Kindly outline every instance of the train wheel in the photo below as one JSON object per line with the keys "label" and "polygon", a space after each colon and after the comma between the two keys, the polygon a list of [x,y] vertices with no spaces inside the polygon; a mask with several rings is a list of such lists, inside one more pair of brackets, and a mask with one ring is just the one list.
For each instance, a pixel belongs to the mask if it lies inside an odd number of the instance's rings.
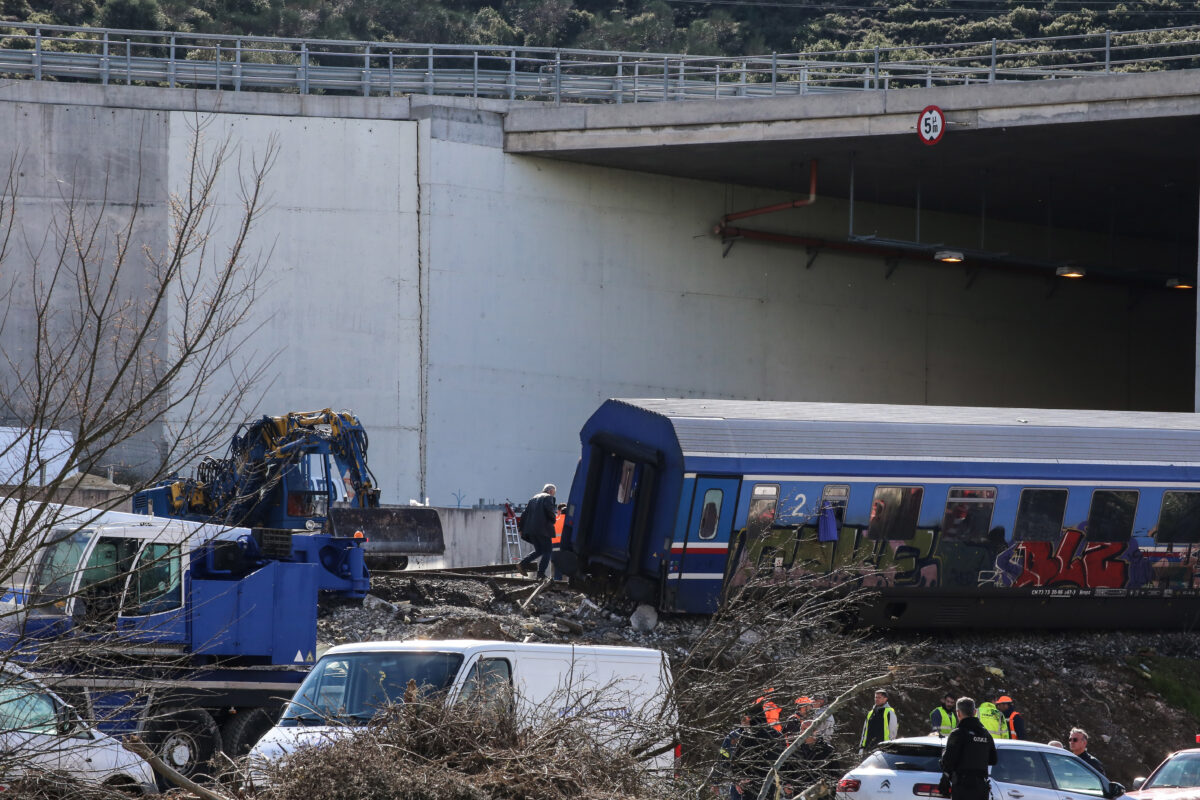
{"label": "train wheel", "polygon": [[236,758],[247,755],[260,738],[275,725],[275,717],[261,708],[246,708],[231,716],[222,728],[222,741],[224,752],[232,758]]}
{"label": "train wheel", "polygon": [[[207,777],[214,757],[222,746],[220,730],[213,718],[205,709],[162,708],[145,726],[147,738],[156,755],[167,765],[181,774],[194,780]],[[172,786],[161,776],[156,776],[161,790]]]}

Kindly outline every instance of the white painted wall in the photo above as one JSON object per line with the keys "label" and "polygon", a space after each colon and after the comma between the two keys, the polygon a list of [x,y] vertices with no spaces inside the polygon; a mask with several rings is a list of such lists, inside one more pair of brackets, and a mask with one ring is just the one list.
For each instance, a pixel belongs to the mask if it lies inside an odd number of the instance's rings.
{"label": "white painted wall", "polygon": [[[0,415],[6,423],[30,420],[31,394],[43,393],[38,424],[74,429],[73,402],[64,398],[83,389],[70,383],[94,367],[96,371],[87,402],[93,414],[114,380],[111,358],[92,365],[72,360],[70,367],[39,379],[34,361],[38,341],[64,363],[83,330],[78,311],[87,305],[76,278],[85,272],[107,290],[103,276],[116,285],[108,299],[108,314],[123,317],[127,326],[137,317],[136,304],[145,297],[147,253],[162,252],[166,238],[167,201],[165,190],[166,134],[165,115],[160,111],[81,105],[0,100],[0,313]],[[157,457],[158,429],[139,432],[106,454],[106,464],[144,465]],[[137,243],[121,259],[119,240],[126,237]],[[51,310],[39,318],[35,306],[49,296]],[[15,82],[0,80],[0,92]],[[73,240],[81,242],[80,251],[67,244]]]}
{"label": "white painted wall", "polygon": [[[453,496],[524,499],[550,480],[567,491],[579,454],[578,429],[604,398],[616,396],[698,396],[760,399],[1107,408],[1189,408],[1192,366],[1163,345],[1190,339],[1191,297],[1179,296],[1177,314],[1165,313],[1158,302],[1136,305],[1124,289],[1053,283],[1044,279],[986,271],[967,289],[965,272],[904,262],[889,280],[881,258],[827,253],[806,271],[804,250],[739,241],[725,259],[710,227],[726,212],[779,201],[779,194],[504,154],[492,146],[433,138],[422,122],[422,210],[428,230],[429,317],[428,492],[439,503]],[[845,238],[847,204],[822,198],[814,207],[749,220],[755,227]],[[912,211],[858,205],[856,233],[908,238]],[[973,236],[979,222],[968,216],[927,215],[922,224],[933,242]],[[1033,247],[1044,231],[992,222],[988,232],[994,247]]]}
{"label": "white painted wall", "polygon": [[199,116],[176,111],[171,115],[169,151],[170,187],[177,192],[186,187],[193,130],[200,121],[206,157],[228,141],[231,158],[219,185],[214,258],[223,256],[241,212],[237,162],[263,158],[274,140],[278,156],[267,182],[269,201],[247,249],[251,257],[269,258],[269,268],[249,327],[253,356],[267,364],[261,392],[250,405],[257,415],[328,408],[353,410],[370,433],[370,462],[386,501],[404,503],[416,495],[419,378],[416,205],[416,122],[217,114]]}
{"label": "white painted wall", "polygon": [[[1123,290],[1089,284],[1053,286],[1050,281],[984,271],[968,289],[964,273],[904,262],[888,280],[881,259],[827,253],[806,271],[803,250],[739,241],[725,258],[710,228],[722,214],[783,199],[769,192],[503,154],[494,117],[483,114],[420,121],[321,117],[319,97],[290,114],[107,110],[85,86],[91,106],[0,102],[0,122],[18,132],[40,177],[25,209],[44,222],[56,202],[54,189],[70,165],[95,165],[137,166],[148,177],[142,189],[156,228],[144,238],[159,247],[166,239],[166,191],[183,189],[192,125],[201,120],[209,147],[227,137],[245,160],[277,138],[281,154],[268,182],[271,200],[251,243],[271,259],[250,342],[271,379],[253,405],[258,414],[341,406],[356,411],[371,433],[371,463],[388,503],[426,495],[438,506],[471,505],[481,498],[522,502],[551,480],[566,494],[579,453],[578,430],[599,403],[611,396],[674,396],[1180,410],[1191,407],[1194,367],[1190,352],[1173,349],[1194,337],[1194,296],[1140,301]],[[823,197],[814,207],[753,220],[753,226],[844,239],[848,207]],[[858,205],[856,233],[909,238],[912,211]],[[921,225],[929,241],[961,241],[978,229],[976,218],[927,215]],[[989,248],[1018,251],[1047,238],[1044,230],[989,222]],[[234,171],[222,182],[213,244],[219,248],[240,208]],[[498,548],[499,529],[469,547]],[[1121,253],[1143,252],[1117,242]],[[1109,243],[1089,240],[1094,253]]]}

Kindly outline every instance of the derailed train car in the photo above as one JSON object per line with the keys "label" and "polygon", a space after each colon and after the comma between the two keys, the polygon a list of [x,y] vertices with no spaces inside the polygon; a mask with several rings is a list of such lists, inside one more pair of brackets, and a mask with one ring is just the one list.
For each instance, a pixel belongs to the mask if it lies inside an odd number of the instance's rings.
{"label": "derailed train car", "polygon": [[1200,615],[1200,416],[1194,414],[701,400],[607,400],[581,429],[582,454],[570,492],[561,548],[554,555],[558,569],[591,591],[613,593],[679,613],[713,613],[730,583],[760,569],[818,574],[849,566],[880,591],[862,616],[865,623],[908,628],[993,627],[1196,627]]}

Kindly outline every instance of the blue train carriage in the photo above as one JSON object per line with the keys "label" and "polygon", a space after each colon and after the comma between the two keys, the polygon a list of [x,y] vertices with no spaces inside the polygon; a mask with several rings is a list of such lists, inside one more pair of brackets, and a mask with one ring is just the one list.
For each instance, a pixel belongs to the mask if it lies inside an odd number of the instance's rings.
{"label": "blue train carriage", "polygon": [[758,568],[822,575],[845,567],[862,568],[861,580],[879,590],[862,621],[892,627],[1195,627],[1200,617],[1200,416],[1195,414],[666,399],[607,400],[581,429],[582,453],[570,494],[561,548],[554,554],[557,567],[587,590],[650,603],[667,612],[713,613],[727,588]]}

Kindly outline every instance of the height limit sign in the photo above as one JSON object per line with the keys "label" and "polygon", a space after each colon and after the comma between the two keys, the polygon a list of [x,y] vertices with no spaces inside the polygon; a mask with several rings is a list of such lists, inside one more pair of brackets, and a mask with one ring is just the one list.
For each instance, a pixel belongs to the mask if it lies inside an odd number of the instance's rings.
{"label": "height limit sign", "polygon": [[943,112],[937,105],[929,105],[921,111],[918,120],[918,134],[922,143],[926,145],[936,145],[941,139],[945,130],[945,117]]}

